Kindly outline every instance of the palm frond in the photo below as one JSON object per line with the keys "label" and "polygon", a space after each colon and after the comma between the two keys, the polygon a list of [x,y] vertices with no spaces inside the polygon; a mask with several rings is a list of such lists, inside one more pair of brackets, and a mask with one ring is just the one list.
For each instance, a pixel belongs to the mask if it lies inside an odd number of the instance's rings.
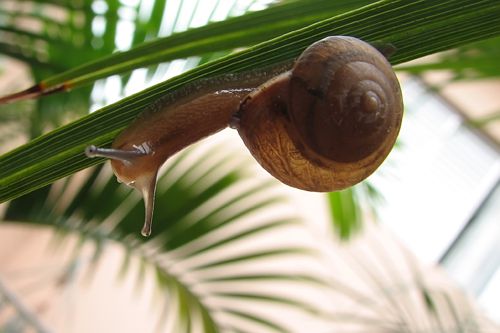
{"label": "palm frond", "polygon": [[335,227],[334,230],[337,231],[341,239],[347,239],[359,229],[362,220],[362,212],[360,204],[356,197],[354,190],[352,188],[341,191],[328,193],[328,200],[331,211],[332,221]]}
{"label": "palm frond", "polygon": [[[384,227],[366,224],[364,230],[342,246],[337,248],[327,261],[337,264],[333,267],[343,268],[332,272],[331,283],[332,297],[339,305],[335,305],[326,317],[332,331],[415,332],[467,332],[495,330],[493,323],[488,321],[464,294],[440,268],[423,265],[388,232]],[[355,288],[355,292],[346,294],[346,286]]]}
{"label": "palm frond", "polygon": [[14,309],[14,314],[10,316],[8,320],[0,322],[0,332],[21,332],[29,329],[38,333],[49,333],[52,331],[42,322],[41,322],[37,315],[34,314],[22,301],[14,292],[10,290],[4,282],[0,279],[0,310],[6,307],[10,307]]}
{"label": "palm frond", "polygon": [[449,81],[482,79],[500,77],[500,66],[496,60],[500,57],[500,38],[492,38],[486,40],[466,45],[450,51],[437,55],[434,59],[419,63],[411,63],[398,66],[398,70],[405,71],[414,74],[420,74],[434,70],[449,70],[453,75]]}
{"label": "palm frond", "polygon": [[[145,28],[143,22],[135,22],[137,32],[134,36],[134,41],[142,42],[147,35],[157,36],[166,34],[169,36],[144,43],[126,52],[115,53],[101,59],[81,65],[52,77],[45,79],[39,84],[30,90],[38,89],[40,93],[57,89],[66,89],[78,87],[104,77],[125,72],[133,69],[189,56],[207,54],[219,51],[225,51],[244,46],[250,45],[270,39],[292,30],[300,28],[351,9],[368,4],[368,0],[347,1],[345,0],[332,2],[323,0],[308,1],[307,7],[296,1],[286,2],[262,11],[252,12],[243,16],[209,24],[182,32],[177,27],[177,15],[173,15],[173,21],[170,25],[170,30],[166,32],[159,31],[159,24],[154,25],[154,20]],[[151,15],[158,21],[162,20],[166,2],[156,1]],[[195,8],[187,25],[191,26],[197,9],[208,10],[203,8]],[[217,3],[207,20],[212,20],[216,8],[221,3]],[[179,6],[173,10],[181,11],[183,7]],[[230,5],[225,1],[224,6]],[[230,17],[233,11],[229,10]],[[147,34],[143,31],[148,28]],[[152,29],[153,25],[158,28]]]}
{"label": "palm frond", "polygon": [[[227,324],[218,317],[230,316],[241,318],[230,325],[245,332],[247,322],[285,332],[286,323],[263,313],[254,313],[252,304],[260,302],[307,312],[311,317],[320,309],[279,286],[285,284],[326,286],[319,277],[312,274],[298,274],[269,267],[266,263],[282,259],[313,258],[316,254],[312,248],[299,244],[287,244],[274,238],[286,229],[301,227],[301,222],[290,215],[278,216],[274,213],[284,199],[276,196],[269,181],[258,183],[241,181],[251,174],[237,153],[202,146],[180,154],[168,162],[159,181],[157,200],[161,204],[156,213],[153,237],[149,239],[140,237],[138,221],[142,221],[143,207],[138,195],[130,190],[126,190],[115,181],[107,168],[99,168],[83,175],[85,185],[72,194],[68,190],[75,179],[53,186],[41,210],[36,207],[31,208],[36,214],[25,211],[26,222],[48,225],[58,221],[62,236],[68,233],[82,238],[81,246],[90,240],[96,244],[93,267],[97,267],[107,244],[111,243],[123,246],[125,253],[120,275],[137,274],[138,287],[154,272],[161,297],[168,308],[164,310],[163,321],[158,323],[159,327],[173,322],[175,332],[182,331],[190,332],[200,325],[205,327],[205,331],[221,331]],[[275,286],[265,292],[249,292],[248,288],[257,285]],[[274,234],[271,243],[261,240]],[[68,203],[62,203],[64,192]],[[140,265],[130,265],[137,260]]]}
{"label": "palm frond", "polygon": [[[346,34],[358,36],[368,41],[394,45],[397,51],[391,58],[391,63],[396,64],[449,48],[498,34],[499,16],[500,7],[496,1],[485,0],[472,5],[468,2],[453,1],[443,2],[436,6],[434,2],[422,0],[418,1],[383,1],[329,19],[209,63],[108,106],[88,116],[36,139],[24,146],[0,157],[0,201],[12,199],[82,169],[101,162],[103,160],[90,160],[83,155],[84,147],[89,144],[105,145],[110,143],[113,137],[149,104],[160,97],[198,79],[230,72],[243,71],[279,63],[297,56],[306,46],[319,38],[333,34]],[[433,17],[433,21],[429,21],[429,17]],[[420,43],[425,39],[427,43]]]}

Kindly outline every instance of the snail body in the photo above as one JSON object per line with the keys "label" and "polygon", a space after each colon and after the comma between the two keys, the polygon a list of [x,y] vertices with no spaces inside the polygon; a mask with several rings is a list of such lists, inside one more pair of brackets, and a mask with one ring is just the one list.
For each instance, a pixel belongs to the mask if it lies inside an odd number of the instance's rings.
{"label": "snail body", "polygon": [[250,152],[267,171],[285,184],[304,190],[324,192],[344,189],[357,183],[369,176],[383,161],[394,145],[401,123],[403,107],[399,83],[386,58],[369,44],[352,37],[328,37],[315,43],[306,49],[293,65],[287,64],[268,70],[235,75],[229,75],[203,81],[188,87],[178,96],[167,96],[152,105],[115,139],[110,150],[89,146],[86,151],[88,156],[101,156],[111,158],[113,170],[119,180],[138,189],[144,197],[146,214],[142,235],[150,235],[157,172],[166,159],[185,147],[228,126],[236,128]]}

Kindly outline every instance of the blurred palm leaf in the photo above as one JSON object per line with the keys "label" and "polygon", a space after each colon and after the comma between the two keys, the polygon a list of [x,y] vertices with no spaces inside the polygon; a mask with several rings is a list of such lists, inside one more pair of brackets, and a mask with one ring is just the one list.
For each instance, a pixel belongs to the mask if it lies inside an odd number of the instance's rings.
{"label": "blurred palm leaf", "polygon": [[0,332],[21,332],[26,330],[30,330],[39,333],[49,333],[50,331],[28,308],[19,298],[19,297],[8,288],[2,280],[0,280],[0,312],[4,307],[11,306],[14,308],[14,315],[10,316],[4,323],[0,323]]}
{"label": "blurred palm leaf", "polygon": [[[316,257],[320,264],[331,270],[330,278],[296,274],[279,263],[288,257],[298,263],[297,253],[308,254],[302,250],[283,253],[262,246],[268,253],[268,260],[274,255],[273,266],[266,265],[266,256],[262,256],[251,246],[242,252],[225,250],[226,258],[210,258],[210,250],[201,255],[192,250],[206,242],[199,240],[168,251],[155,250],[157,244],[152,240],[150,244],[138,245],[134,242],[137,232],[119,244],[129,247],[129,255],[140,260],[141,264],[134,269],[132,265],[124,265],[124,271],[129,274],[134,272],[139,275],[138,281],[143,281],[154,272],[158,283],[157,297],[168,303],[164,319],[175,323],[169,331],[191,331],[201,325],[203,332],[253,332],[302,332],[304,327],[289,316],[291,308],[309,314],[309,321],[320,321],[322,331],[348,332],[495,332],[499,329],[480,313],[473,303],[450,280],[443,271],[434,267],[426,267],[420,263],[388,232],[376,226],[370,224],[348,244],[334,241],[331,247],[323,253],[324,257]],[[294,294],[297,289],[308,285],[314,287],[322,296],[323,308],[318,308],[303,294]],[[103,242],[115,238],[106,232],[92,233],[86,234]],[[279,305],[280,313],[289,314],[284,316],[273,316],[273,304]],[[73,226],[73,232],[83,233],[85,229]],[[248,236],[245,240],[255,244],[256,237]],[[244,225],[243,220],[236,220],[234,225]],[[231,243],[226,243],[223,247],[231,248]],[[263,314],[258,308],[268,308]],[[161,320],[159,327],[164,327]],[[232,238],[229,232],[227,239]]]}
{"label": "blurred palm leaf", "polygon": [[[478,332],[496,332],[499,328],[484,316],[463,292],[440,268],[424,266],[383,227],[367,224],[365,229],[348,243],[335,244],[335,251],[327,260],[343,269],[336,270],[331,282],[333,291],[331,297],[335,300],[329,321],[331,332]],[[346,297],[346,285],[352,288],[353,293]],[[350,316],[354,313],[362,317],[357,319]]]}
{"label": "blurred palm leaf", "polygon": [[[203,151],[201,147],[196,151],[184,152],[169,162],[160,178],[156,201],[160,204],[156,211],[153,238],[147,239],[140,237],[138,221],[143,219],[143,204],[137,193],[118,184],[108,168],[99,168],[87,173],[83,180],[76,177],[71,181],[86,184],[75,192],[68,191],[68,182],[56,184],[40,207],[25,208],[23,216],[9,217],[10,221],[53,226],[55,221],[63,235],[68,233],[82,237],[82,244],[89,240],[96,242],[94,260],[96,265],[107,242],[119,243],[127,253],[122,266],[123,274],[131,274],[130,257],[140,260],[140,283],[148,272],[156,275],[157,284],[169,309],[176,308],[178,312],[166,310],[164,321],[176,321],[174,332],[178,332],[183,327],[188,332],[202,320],[205,332],[218,331],[227,324],[216,320],[217,316],[225,315],[281,332],[289,331],[286,322],[253,311],[252,304],[263,302],[313,313],[319,310],[301,299],[298,294],[279,287],[290,283],[320,286],[325,284],[320,278],[307,274],[295,274],[289,271],[271,268],[264,263],[279,259],[309,257],[315,252],[308,246],[277,241],[262,242],[262,235],[272,235],[301,224],[297,219],[289,216],[277,216],[273,213],[283,200],[272,191],[271,183],[241,182],[250,174],[236,153],[213,148]],[[273,286],[274,291],[248,292],[248,288],[259,284]],[[246,326],[235,321],[233,329],[245,332]]]}
{"label": "blurred palm leaf", "polygon": [[499,121],[500,119],[500,111],[496,111],[487,116],[481,117],[476,118],[470,121],[473,126],[477,126],[479,127],[484,126],[492,122]]}
{"label": "blurred palm leaf", "polygon": [[411,63],[398,66],[398,70],[405,71],[410,73],[419,75],[432,70],[448,70],[452,75],[449,81],[495,78],[500,77],[500,65],[498,61],[500,57],[500,38],[493,38],[463,46],[453,50],[439,54],[425,62],[419,63]]}
{"label": "blurred palm leaf", "polygon": [[[500,78],[500,64],[498,60],[500,57],[500,38],[493,38],[463,46],[450,51],[435,55],[434,57],[417,62],[412,62],[398,66],[398,70],[407,72],[416,75],[422,75],[429,71],[445,71],[451,76],[437,85],[433,85],[431,89],[439,90],[454,82],[491,79],[496,79]],[[500,118],[500,111],[496,111],[486,116],[469,120],[471,125],[480,127],[499,120]]]}
{"label": "blurred palm leaf", "polygon": [[340,191],[328,193],[328,201],[332,218],[334,229],[338,234],[341,239],[348,239],[360,229],[363,219],[361,201],[355,192],[360,190],[360,187],[365,186],[365,182],[356,187]]}
{"label": "blurred palm leaf", "polygon": [[[29,65],[32,76],[35,81],[76,66],[81,61],[87,61],[111,53],[115,46],[113,38],[114,32],[108,30],[106,43],[101,43],[99,47],[91,48],[87,47],[92,43],[94,36],[91,24],[85,24],[93,21],[96,15],[93,11],[89,2],[66,9],[64,3],[17,1],[1,1],[0,6],[0,52],[25,62]],[[50,129],[57,127],[67,122],[67,110],[72,110],[73,118],[82,116],[88,112],[89,106],[91,89],[87,87],[77,92],[56,98],[41,99],[36,101],[36,106],[31,110],[30,125],[27,129],[28,138],[36,137]],[[108,20],[116,22],[117,18],[116,14],[109,16]]]}

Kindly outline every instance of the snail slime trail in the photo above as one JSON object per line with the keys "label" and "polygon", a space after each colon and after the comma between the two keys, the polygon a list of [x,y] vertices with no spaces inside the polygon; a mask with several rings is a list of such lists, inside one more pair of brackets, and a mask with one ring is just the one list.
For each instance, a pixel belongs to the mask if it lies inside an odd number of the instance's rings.
{"label": "snail slime trail", "polygon": [[115,139],[110,149],[89,146],[86,151],[88,156],[110,157],[113,170],[119,180],[141,191],[145,204],[145,222],[141,233],[150,236],[157,172],[166,159],[185,147],[230,125],[237,129],[244,143],[261,166],[277,179],[290,186],[308,191],[325,192],[341,190],[358,183],[373,173],[389,154],[397,138],[403,114],[403,103],[399,83],[387,59],[371,45],[353,37],[333,36],[321,40],[308,47],[293,64],[287,63],[268,69],[237,74],[229,74],[192,83],[177,92],[168,94],[155,102]]}

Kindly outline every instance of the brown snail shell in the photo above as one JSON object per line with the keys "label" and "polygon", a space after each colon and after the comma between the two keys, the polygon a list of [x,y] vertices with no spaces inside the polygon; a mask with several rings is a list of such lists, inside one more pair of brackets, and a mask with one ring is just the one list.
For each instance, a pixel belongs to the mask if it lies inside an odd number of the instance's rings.
{"label": "brown snail shell", "polygon": [[402,96],[398,80],[386,58],[372,46],[356,38],[340,36],[326,38],[311,45],[297,60],[292,70],[266,83],[250,94],[242,104],[239,113],[240,120],[238,131],[246,145],[258,162],[270,173],[285,184],[308,191],[336,191],[354,185],[372,174],[384,160],[394,145],[400,128],[403,112]]}

